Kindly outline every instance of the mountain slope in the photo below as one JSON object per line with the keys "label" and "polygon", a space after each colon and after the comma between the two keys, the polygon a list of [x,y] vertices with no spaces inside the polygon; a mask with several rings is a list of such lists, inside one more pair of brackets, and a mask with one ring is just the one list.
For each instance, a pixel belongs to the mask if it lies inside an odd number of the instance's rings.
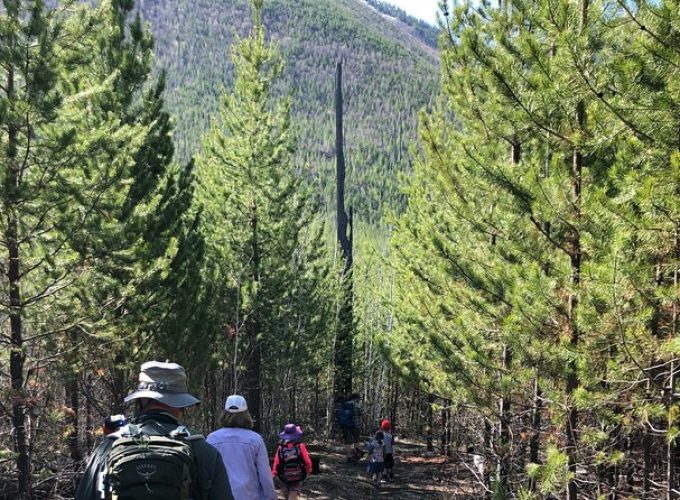
{"label": "mountain slope", "polygon": [[[385,15],[361,0],[279,0],[265,2],[264,21],[270,37],[278,42],[287,63],[286,75],[279,85],[280,92],[292,96],[293,122],[299,139],[298,160],[309,165],[323,199],[332,205],[334,165],[334,122],[333,99],[335,63],[344,60],[345,116],[349,202],[362,220],[377,220],[385,204],[396,208],[402,201],[396,185],[396,173],[409,169],[408,147],[415,137],[417,111],[427,104],[435,93],[438,76],[438,55],[428,40],[406,23]],[[176,137],[179,153],[184,158],[200,151],[200,139],[217,107],[219,92],[233,80],[229,49],[235,34],[244,35],[250,25],[250,12],[246,0],[140,0],[140,11],[151,26],[156,38],[157,65],[168,72],[168,105],[178,118]]]}
{"label": "mountain slope", "polygon": [[425,43],[434,49],[437,49],[438,44],[437,40],[438,36],[438,31],[430,24],[424,21],[411,16],[402,9],[383,0],[361,0],[385,16],[394,18],[395,22],[399,22],[404,26],[410,28],[413,33]]}

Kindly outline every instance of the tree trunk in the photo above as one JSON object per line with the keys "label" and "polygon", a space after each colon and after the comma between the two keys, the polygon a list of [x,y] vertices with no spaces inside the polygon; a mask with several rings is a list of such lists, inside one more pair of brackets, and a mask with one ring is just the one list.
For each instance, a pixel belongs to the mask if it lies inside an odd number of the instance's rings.
{"label": "tree trunk", "polygon": [[[88,455],[94,445],[94,425],[93,406],[89,397],[85,397],[85,448]],[[86,390],[91,392],[92,386],[91,382],[92,378],[91,375],[86,375],[83,381],[83,385],[88,388]]]}
{"label": "tree trunk", "polygon": [[[576,231],[572,239],[572,246],[570,258],[571,277],[570,282],[572,288],[568,300],[568,323],[571,352],[576,352],[579,342],[580,331],[577,322],[577,311],[579,304],[578,290],[580,286],[581,261],[582,253],[580,235]],[[578,417],[578,411],[571,398],[578,385],[577,367],[575,361],[570,361],[567,368],[566,393],[568,404],[568,409],[566,425],[566,449],[568,457],[568,469],[571,474],[576,475],[576,457]],[[575,206],[579,207],[580,201],[582,160],[581,152],[575,151],[573,164],[574,176],[573,185]],[[573,479],[568,482],[567,491],[567,500],[577,500],[577,488]],[[579,107],[580,114],[584,113],[582,103]]]}
{"label": "tree trunk", "polygon": [[[261,309],[257,296],[252,298],[253,308],[246,324],[246,333],[250,348],[246,360],[247,401],[249,410],[254,420],[254,430],[259,433],[262,429],[262,409],[261,400],[262,396],[261,375],[261,366],[262,356],[259,336],[262,324],[260,319]],[[261,260],[258,227],[258,206],[254,200],[251,206],[251,250],[252,254],[250,279],[254,282],[255,295],[259,288]]]}
{"label": "tree trunk", "polygon": [[[502,395],[499,402],[499,448],[498,452],[499,458],[497,473],[497,490],[501,491],[503,496],[508,489],[510,465],[511,407],[510,395],[506,394],[506,390],[502,388]],[[512,368],[512,361],[513,355],[511,347],[504,343],[502,357],[502,367],[501,380],[505,379],[509,375]],[[516,136],[512,138],[511,147],[511,161],[513,166],[517,166],[521,159],[521,143]],[[492,246],[496,246],[496,239],[494,234],[492,241]]]}
{"label": "tree trunk", "polygon": [[[19,219],[16,209],[21,181],[21,168],[16,162],[18,147],[18,128],[15,122],[10,121],[7,126],[7,145],[8,169],[6,190],[7,196],[7,230],[5,235],[8,261],[6,266],[9,290],[10,348],[10,372],[12,392],[12,420],[20,498],[29,498],[31,488],[31,468],[29,450],[29,441],[26,430],[27,395],[25,391],[25,364],[26,358],[23,329],[20,273],[21,255],[19,231]],[[6,92],[10,107],[14,108],[15,90],[15,77],[14,70],[11,66],[7,71],[7,85]],[[14,45],[13,38],[8,44]]]}
{"label": "tree trunk", "polygon": [[390,413],[390,417],[393,429],[396,427],[398,419],[397,416],[397,412],[399,404],[399,390],[400,386],[398,377],[394,374],[395,370],[391,367],[391,377],[394,382],[394,386],[391,405]]}
{"label": "tree trunk", "polygon": [[65,384],[65,405],[70,409],[70,413],[65,420],[66,424],[70,427],[68,434],[68,444],[71,458],[74,463],[74,469],[78,469],[83,458],[82,452],[79,439],[80,429],[80,422],[79,418],[80,408],[80,403],[78,381],[78,373],[72,370],[67,368]]}
{"label": "tree trunk", "polygon": [[[129,342],[125,342],[116,353],[110,370],[112,375],[111,388],[111,396],[110,407],[112,414],[121,414],[125,412],[126,406],[124,399],[128,393],[132,382],[130,379],[130,371],[128,365],[129,360],[132,358],[132,354]],[[115,313],[120,315],[120,312]]]}
{"label": "tree trunk", "polygon": [[319,421],[320,413],[320,407],[319,403],[320,401],[320,397],[319,377],[314,377],[314,384],[315,386],[314,391],[314,401],[313,418],[312,420],[316,429],[320,429],[320,419]]}
{"label": "tree trunk", "polygon": [[484,422],[483,443],[484,467],[483,482],[486,490],[483,498],[490,499],[491,497],[491,489],[490,491],[491,480],[490,456],[490,452],[492,448],[492,444],[493,438],[492,427],[489,421],[485,417]]}
{"label": "tree trunk", "polygon": [[208,400],[208,405],[206,405],[205,419],[205,423],[208,429],[215,429],[217,424],[217,417],[220,413],[220,409],[224,402],[220,396],[217,384],[217,366],[213,363],[211,363],[204,378],[204,383],[206,399]]}
{"label": "tree trunk", "polygon": [[[571,288],[568,299],[568,323],[570,346],[574,354],[578,350],[580,333],[577,321],[581,280],[582,248],[579,225],[581,219],[583,158],[582,153],[577,147],[573,152],[572,171],[572,204],[574,208],[574,224],[575,228],[571,236],[570,255],[570,282]],[[566,428],[566,448],[568,459],[568,470],[573,475],[567,486],[567,500],[577,500],[578,492],[575,480],[577,470],[576,461],[578,417],[578,410],[571,399],[578,385],[578,377],[576,363],[570,360],[567,368],[566,389],[567,402],[568,406]],[[577,126],[580,131],[584,131],[586,126],[585,102],[579,101],[576,107]],[[586,28],[589,4],[589,0],[582,0],[581,9],[581,33]]]}
{"label": "tree trunk", "polygon": [[[249,354],[246,358],[246,378],[247,384],[246,389],[248,409],[254,421],[254,425],[253,430],[259,433],[262,429],[261,383],[261,348],[259,342],[255,341]],[[256,322],[252,322],[253,331],[257,331],[255,328],[260,325]]]}
{"label": "tree trunk", "polygon": [[[496,489],[502,496],[508,491],[508,487],[510,462],[510,438],[511,434],[510,425],[511,420],[510,413],[511,406],[509,396],[504,393],[499,402],[500,423],[499,426],[499,444],[498,453],[499,459],[497,473],[497,485]],[[509,372],[512,361],[512,354],[510,348],[504,344],[503,353],[503,378]]]}
{"label": "tree trunk", "polygon": [[31,489],[29,448],[28,437],[26,431],[27,396],[24,385],[25,378],[24,373],[26,356],[24,349],[20,280],[20,249],[18,241],[18,224],[12,213],[7,233],[7,239],[9,260],[8,267],[10,310],[11,348],[10,357],[10,366],[11,384],[13,397],[12,404],[12,420],[19,485],[19,494],[21,498],[29,498]]}
{"label": "tree trunk", "polygon": [[642,498],[648,498],[651,484],[650,482],[650,478],[652,470],[651,466],[652,452],[652,441],[650,433],[646,425],[644,429],[643,442],[643,486],[642,484],[643,492]]}
{"label": "tree trunk", "polygon": [[342,293],[339,306],[334,358],[334,393],[336,398],[349,395],[352,391],[353,314],[353,289],[352,266],[353,261],[352,246],[352,215],[351,208],[349,218],[345,209],[345,168],[343,122],[342,65],[339,61],[336,67],[335,96],[336,133],[336,172],[337,204],[336,208],[337,228],[337,239],[342,251],[343,264],[340,279]]}
{"label": "tree trunk", "polygon": [[434,415],[433,408],[434,398],[432,394],[428,394],[427,399],[427,409],[426,407],[427,422],[426,426],[427,432],[427,451],[434,451],[434,447],[433,443],[434,437]]}
{"label": "tree trunk", "polygon": [[447,404],[445,412],[446,416],[446,456],[449,457],[452,455],[452,426],[451,409],[449,404]]}
{"label": "tree trunk", "polygon": [[[677,452],[678,454],[677,438],[668,439],[667,450],[667,472],[668,490],[667,499],[674,499],[679,497],[675,492],[676,484]],[[679,286],[679,271],[677,263],[673,272],[673,283],[676,294],[671,307],[671,327],[670,338],[676,338],[678,331],[679,310],[677,294]],[[676,369],[676,364],[673,360],[671,364],[668,410],[669,419],[668,423],[669,433],[671,427],[674,423],[674,407],[676,391],[676,381],[675,377]],[[680,225],[676,227],[674,257],[675,263],[680,262]]]}
{"label": "tree trunk", "polygon": [[[540,435],[541,423],[542,396],[538,378],[537,375],[534,380],[534,399],[532,415],[532,429],[529,446],[529,462],[539,464]],[[531,478],[529,484],[529,488],[531,491],[535,491],[537,485],[535,479]]]}
{"label": "tree trunk", "polygon": [[292,385],[289,394],[289,412],[290,418],[292,422],[298,422],[297,407],[297,390],[296,383],[294,379],[294,374],[291,378]]}
{"label": "tree trunk", "polygon": [[[666,499],[670,500],[678,498],[674,491],[676,487],[676,459],[677,449],[675,439],[668,439],[666,450],[667,468],[666,472],[667,486],[667,492]],[[673,426],[674,412],[673,408],[675,396],[675,376],[676,366],[675,361],[671,361],[668,400],[668,424],[669,434],[672,424]]]}

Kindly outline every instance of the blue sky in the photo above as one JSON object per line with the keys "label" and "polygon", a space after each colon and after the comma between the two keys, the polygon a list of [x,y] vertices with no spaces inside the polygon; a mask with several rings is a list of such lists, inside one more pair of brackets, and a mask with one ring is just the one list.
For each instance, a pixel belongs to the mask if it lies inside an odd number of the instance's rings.
{"label": "blue sky", "polygon": [[432,24],[435,24],[437,7],[439,0],[387,0],[387,2],[397,6],[413,16],[426,21]]}

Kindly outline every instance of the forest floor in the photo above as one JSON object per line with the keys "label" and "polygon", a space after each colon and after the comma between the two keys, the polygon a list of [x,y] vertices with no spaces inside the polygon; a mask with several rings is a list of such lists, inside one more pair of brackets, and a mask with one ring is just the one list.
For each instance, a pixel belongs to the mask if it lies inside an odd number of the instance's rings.
{"label": "forest floor", "polygon": [[[399,440],[395,450],[394,481],[384,483],[377,489],[373,484],[366,470],[367,463],[366,456],[358,463],[347,463],[342,445],[313,442],[308,444],[310,455],[320,457],[320,474],[311,476],[304,482],[302,499],[334,499],[343,500],[383,498],[411,500],[424,499],[453,499],[457,500],[482,498],[482,494],[467,466],[454,459],[445,457],[433,452],[427,452],[425,444],[416,442]],[[278,498],[283,498],[281,491]]]}

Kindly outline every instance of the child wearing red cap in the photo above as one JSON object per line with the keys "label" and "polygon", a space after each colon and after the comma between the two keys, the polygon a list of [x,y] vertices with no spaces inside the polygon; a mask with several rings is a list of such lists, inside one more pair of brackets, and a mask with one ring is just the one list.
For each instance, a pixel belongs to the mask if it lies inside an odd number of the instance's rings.
{"label": "child wearing red cap", "polygon": [[392,432],[392,426],[390,420],[384,419],[381,423],[381,429],[383,433],[384,466],[382,481],[394,480],[394,474],[393,470],[394,464],[393,450],[394,446],[394,438]]}

